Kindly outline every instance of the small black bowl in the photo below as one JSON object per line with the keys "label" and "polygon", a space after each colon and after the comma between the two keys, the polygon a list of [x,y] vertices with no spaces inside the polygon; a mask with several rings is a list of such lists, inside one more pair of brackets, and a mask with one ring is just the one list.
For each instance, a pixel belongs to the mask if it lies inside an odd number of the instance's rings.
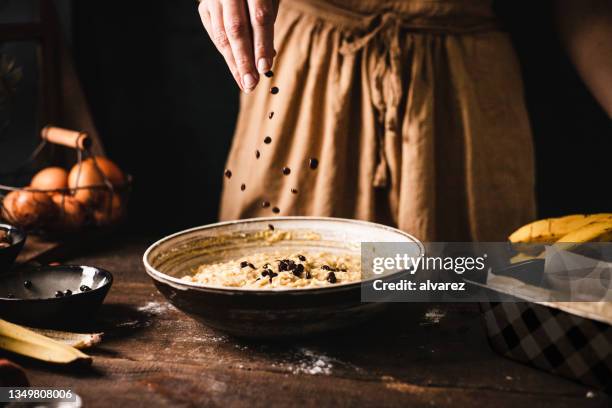
{"label": "small black bowl", "polygon": [[[34,269],[18,270],[5,274],[0,275],[0,317],[13,322],[38,327],[62,327],[85,322],[92,317],[104,300],[113,282],[113,278],[110,272],[90,266],[63,265],[61,266],[46,266]],[[56,297],[58,291],[65,292],[68,288],[73,294]],[[80,290],[83,285],[87,286],[91,290]]]}
{"label": "small black bowl", "polygon": [[8,271],[12,265],[16,258],[23,248],[26,240],[26,233],[21,229],[11,225],[0,223],[0,230],[5,231],[9,235],[10,245],[7,247],[0,247],[0,273]]}

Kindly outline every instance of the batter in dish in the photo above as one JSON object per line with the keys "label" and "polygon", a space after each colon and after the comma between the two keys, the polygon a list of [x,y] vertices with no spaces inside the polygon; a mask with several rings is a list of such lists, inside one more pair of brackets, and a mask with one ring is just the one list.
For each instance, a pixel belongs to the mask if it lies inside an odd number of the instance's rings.
{"label": "batter in dish", "polygon": [[202,265],[196,269],[194,275],[182,277],[185,281],[208,285],[217,286],[267,289],[272,288],[300,288],[323,287],[358,281],[361,279],[361,264],[359,255],[302,252],[294,253],[269,252],[256,254],[220,263]]}

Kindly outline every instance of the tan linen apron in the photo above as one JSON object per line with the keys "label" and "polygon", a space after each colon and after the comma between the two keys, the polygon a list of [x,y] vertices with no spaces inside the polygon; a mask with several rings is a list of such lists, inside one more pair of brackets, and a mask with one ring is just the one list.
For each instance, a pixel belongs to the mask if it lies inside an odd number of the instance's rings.
{"label": "tan linen apron", "polygon": [[[520,69],[508,35],[498,29],[489,0],[408,0],[404,1],[356,0],[287,0],[282,2],[276,25],[276,59],[273,78],[263,77],[255,92],[243,96],[235,135],[227,166],[233,177],[225,178],[220,215],[223,220],[272,215],[275,206],[279,215],[311,215],[345,217],[376,221],[396,226],[426,241],[502,240],[515,228],[534,218],[534,170],[531,134],[523,97]],[[316,170],[309,168],[309,158],[319,159]],[[283,167],[291,169],[288,175],[283,174]],[[269,90],[278,87],[277,95]]]}

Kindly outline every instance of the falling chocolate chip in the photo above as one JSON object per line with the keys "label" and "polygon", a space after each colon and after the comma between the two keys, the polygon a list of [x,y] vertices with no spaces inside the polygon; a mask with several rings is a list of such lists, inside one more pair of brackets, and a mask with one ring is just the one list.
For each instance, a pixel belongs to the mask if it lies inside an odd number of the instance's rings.
{"label": "falling chocolate chip", "polygon": [[241,191],[245,191],[246,187],[246,186],[244,183],[240,185],[242,186],[240,187]]}
{"label": "falling chocolate chip", "polygon": [[268,116],[269,119],[272,119],[274,115],[274,112],[270,112]]}
{"label": "falling chocolate chip", "polygon": [[32,286],[32,282],[29,280],[25,280],[23,284],[25,288],[30,289]]}
{"label": "falling chocolate chip", "polygon": [[270,136],[266,136],[264,139],[264,143],[266,144],[270,144],[272,142],[272,138]]}
{"label": "falling chocolate chip", "polygon": [[268,229],[272,231],[274,231],[275,228],[274,227],[272,224],[268,224]]}
{"label": "falling chocolate chip", "polygon": [[248,266],[248,262],[247,261],[243,261],[240,263],[240,267],[243,268],[247,267]]}
{"label": "falling chocolate chip", "polygon": [[231,170],[227,169],[226,169],[224,173],[225,177],[229,179],[232,177],[232,174]]}
{"label": "falling chocolate chip", "polygon": [[288,167],[284,167],[282,170],[283,174],[285,175],[289,175],[291,173],[291,169]]}
{"label": "falling chocolate chip", "polygon": [[259,150],[256,150],[255,157],[256,155],[256,159],[259,159],[261,154]]}
{"label": "falling chocolate chip", "polygon": [[297,257],[300,261],[304,262],[306,261],[306,257],[302,255],[297,255]]}
{"label": "falling chocolate chip", "polygon": [[273,207],[272,210],[272,212],[276,214],[280,213],[280,209],[277,207]]}
{"label": "falling chocolate chip", "polygon": [[327,277],[327,281],[331,283],[336,283],[337,281],[337,279],[334,272],[330,272]]}
{"label": "falling chocolate chip", "polygon": [[263,201],[262,203],[262,207],[265,208],[271,207],[270,206],[270,202],[266,201]]}
{"label": "falling chocolate chip", "polygon": [[270,71],[265,72],[264,75],[269,78],[273,77],[274,73],[273,75],[273,71],[270,70]]}
{"label": "falling chocolate chip", "polygon": [[274,95],[279,93],[279,88],[277,87],[272,87],[270,90],[271,94],[275,94]]}
{"label": "falling chocolate chip", "polygon": [[317,168],[319,163],[317,158],[310,158],[309,163],[309,167],[314,170],[315,169]]}
{"label": "falling chocolate chip", "polygon": [[60,298],[64,296],[64,293],[63,292],[58,290],[58,291],[55,292],[55,296],[56,298]]}
{"label": "falling chocolate chip", "polygon": [[298,194],[298,190],[296,188],[292,188],[291,191],[292,194]]}

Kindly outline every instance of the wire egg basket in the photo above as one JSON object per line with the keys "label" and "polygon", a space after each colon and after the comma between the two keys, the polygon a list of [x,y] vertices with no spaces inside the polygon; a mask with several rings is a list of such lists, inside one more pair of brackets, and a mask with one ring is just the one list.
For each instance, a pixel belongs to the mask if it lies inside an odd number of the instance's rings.
{"label": "wire egg basket", "polygon": [[53,235],[81,231],[87,229],[114,227],[124,220],[127,214],[127,206],[132,184],[132,177],[119,171],[120,177],[112,177],[104,169],[109,160],[91,153],[91,140],[86,133],[50,126],[46,126],[41,132],[42,141],[33,152],[28,160],[28,163],[35,160],[49,143],[66,146],[76,150],[76,163],[70,171],[68,187],[62,188],[45,189],[28,186],[17,187],[0,184],[0,219],[38,235]]}

